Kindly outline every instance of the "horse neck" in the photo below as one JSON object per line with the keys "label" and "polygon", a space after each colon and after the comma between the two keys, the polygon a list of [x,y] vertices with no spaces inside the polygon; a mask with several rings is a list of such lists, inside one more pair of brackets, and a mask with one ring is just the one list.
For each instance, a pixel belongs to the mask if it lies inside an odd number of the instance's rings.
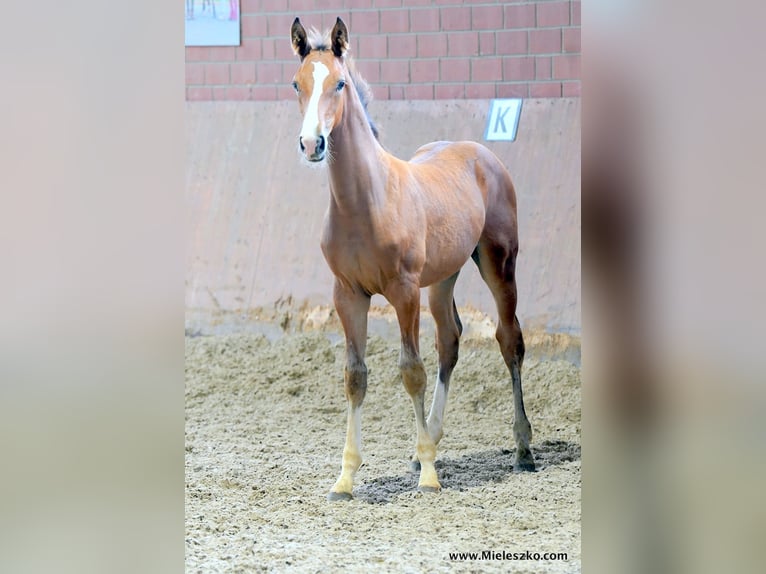
{"label": "horse neck", "polygon": [[385,152],[373,134],[365,111],[354,86],[349,82],[345,93],[343,116],[339,125],[334,128],[330,136],[331,142],[330,147],[332,158],[329,164],[331,199],[331,208],[335,207],[340,214],[359,216],[369,212],[382,201],[382,185],[385,167],[381,160]]}

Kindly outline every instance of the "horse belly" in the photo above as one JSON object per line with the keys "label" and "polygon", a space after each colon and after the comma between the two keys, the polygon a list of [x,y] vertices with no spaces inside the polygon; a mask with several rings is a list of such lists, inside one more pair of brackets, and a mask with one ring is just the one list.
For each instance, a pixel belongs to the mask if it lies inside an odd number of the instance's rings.
{"label": "horse belly", "polygon": [[450,277],[462,267],[470,256],[478,243],[484,228],[489,194],[490,181],[493,176],[493,168],[487,161],[484,147],[472,142],[435,142],[419,148],[412,160],[427,215],[426,262],[421,278],[421,285],[426,286]]}
{"label": "horse belly", "polygon": [[421,286],[427,286],[445,279],[457,272],[469,258],[479,241],[484,226],[485,216],[484,204],[481,197],[477,192],[473,197],[469,196],[461,199],[459,203],[451,207],[449,212],[429,222],[428,234],[426,240],[426,261],[421,277]]}

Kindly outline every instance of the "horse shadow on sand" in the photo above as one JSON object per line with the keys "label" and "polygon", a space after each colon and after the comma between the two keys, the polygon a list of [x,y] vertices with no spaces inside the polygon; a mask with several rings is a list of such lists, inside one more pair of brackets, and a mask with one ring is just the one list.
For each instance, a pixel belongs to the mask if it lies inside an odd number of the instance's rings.
{"label": "horse shadow on sand", "polygon": [[[515,449],[501,449],[471,453],[455,459],[445,458],[436,460],[435,465],[439,480],[444,490],[454,490],[461,491],[493,482],[501,482],[509,475],[514,473],[513,464],[515,457]],[[375,478],[354,489],[354,497],[358,500],[373,504],[389,503],[399,494],[416,491],[419,473],[413,470],[400,475]],[[581,448],[579,444],[563,441],[551,440],[530,446],[535,458],[537,473],[549,467],[581,459]]]}

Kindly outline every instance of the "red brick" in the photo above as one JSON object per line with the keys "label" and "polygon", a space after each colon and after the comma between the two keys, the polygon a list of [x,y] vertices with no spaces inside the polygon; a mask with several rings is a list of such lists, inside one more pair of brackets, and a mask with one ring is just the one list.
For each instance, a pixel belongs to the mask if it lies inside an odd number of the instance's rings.
{"label": "red brick", "polygon": [[280,83],[282,80],[282,64],[278,62],[263,61],[257,63],[257,81],[259,85]]}
{"label": "red brick", "polygon": [[389,100],[404,100],[404,86],[389,86]]}
{"label": "red brick", "polygon": [[435,99],[463,99],[465,94],[464,85],[462,84],[437,84],[435,87],[435,93],[434,95]]}
{"label": "red brick", "polygon": [[570,53],[581,53],[581,28],[567,28],[562,30],[563,37],[562,41],[563,45],[563,51]]}
{"label": "red brick", "polygon": [[561,29],[553,29],[529,30],[529,49],[530,53],[540,54],[549,53],[561,53]]}
{"label": "red brick", "polygon": [[534,83],[529,86],[529,98],[556,98],[561,97],[562,90],[560,82],[550,82],[548,83]]}
{"label": "red brick", "polygon": [[581,26],[581,1],[572,1],[571,4],[571,24],[575,26]]}
{"label": "red brick", "polygon": [[581,97],[581,83],[578,81],[573,81],[571,82],[563,82],[562,91],[562,95],[565,97]]}
{"label": "red brick", "polygon": [[509,30],[511,31],[500,31],[496,32],[495,52],[498,54],[526,54],[528,51],[528,35],[527,31]]}
{"label": "red brick", "polygon": [[185,63],[185,81],[186,85],[201,84],[205,84],[204,77],[204,64],[198,63]]}
{"label": "red brick", "polygon": [[420,6],[429,5],[433,4],[432,0],[405,0],[406,4],[406,6],[410,7],[415,6]]}
{"label": "red brick", "polygon": [[294,90],[291,85],[285,86],[277,86],[277,100],[286,100],[291,101],[296,99],[296,95]]}
{"label": "red brick", "polygon": [[232,63],[230,68],[231,84],[250,84],[255,83],[256,63]]}
{"label": "red brick", "polygon": [[226,101],[226,87],[220,86],[222,87],[212,87],[212,99],[215,101]]}
{"label": "red brick", "polygon": [[[241,34],[243,38],[263,37],[267,35],[267,18],[262,15],[241,15]],[[285,34],[289,38],[289,29]]]}
{"label": "red brick", "polygon": [[[312,17],[311,25],[322,31],[326,29],[331,29],[335,24],[339,16],[349,29],[349,34],[353,36],[356,33],[351,25],[351,12],[346,9],[343,10],[336,10],[332,12],[324,12],[321,18],[321,22],[315,22],[315,17]],[[369,8],[369,6],[364,6],[365,8]]]}
{"label": "red brick", "polygon": [[400,35],[389,37],[391,41],[389,43],[388,56],[391,58],[414,58],[417,52],[416,35]]}
{"label": "red brick", "polygon": [[466,58],[451,58],[440,60],[440,80],[443,82],[465,82],[469,80],[470,76],[470,60]]}
{"label": "red brick", "polygon": [[238,86],[236,87],[230,87],[226,88],[225,95],[226,100],[235,101],[245,101],[251,99],[251,91],[249,87],[244,87]]}
{"label": "red brick", "polygon": [[448,56],[473,56],[478,55],[479,51],[478,37],[478,33],[474,32],[459,32],[448,34]]}
{"label": "red brick", "polygon": [[580,55],[562,55],[553,58],[553,77],[556,79],[580,79]]}
{"label": "red brick", "polygon": [[[344,7],[353,10],[368,9],[373,7],[373,0],[345,0],[342,5],[337,7],[338,8]],[[321,1],[321,6],[316,7],[327,11],[330,7],[326,6],[324,0]],[[348,20],[344,19],[344,20],[348,25]],[[342,20],[344,18],[341,16]]]}
{"label": "red brick", "polygon": [[569,25],[570,19],[570,4],[567,0],[566,2],[540,2],[536,4],[537,12],[537,26],[542,27],[565,26]]}
{"label": "red brick", "polygon": [[502,62],[502,58],[473,58],[471,61],[471,81],[499,81],[503,79]]}
{"label": "red brick", "polygon": [[518,82],[520,83],[508,83],[498,84],[496,87],[496,97],[501,98],[524,98],[528,97],[528,83]]}
{"label": "red brick", "polygon": [[287,10],[288,6],[287,0],[261,0],[261,11],[266,12],[283,12]]}
{"label": "red brick", "polygon": [[359,36],[355,35],[351,35],[349,39],[349,49],[353,55],[360,53],[359,52]]}
{"label": "red brick", "polygon": [[189,101],[207,101],[212,100],[212,89],[209,87],[186,87],[186,99]]}
{"label": "red brick", "polygon": [[504,8],[504,26],[506,29],[521,28],[531,28],[535,27],[535,4],[525,4],[523,5],[506,5]]}
{"label": "red brick", "polygon": [[419,35],[418,40],[418,57],[420,58],[439,57],[447,55],[447,34],[429,34],[427,35]]}
{"label": "red brick", "polygon": [[433,0],[433,3],[439,5],[461,4],[462,4],[466,3],[462,0]]}
{"label": "red brick", "polygon": [[479,32],[479,55],[495,55],[495,32]]}
{"label": "red brick", "polygon": [[491,99],[495,97],[496,93],[496,85],[493,83],[479,83],[481,84],[472,83],[465,86],[465,97],[468,99]]}
{"label": "red brick", "polygon": [[553,78],[552,73],[552,58],[550,57],[544,56],[535,58],[535,79],[540,80],[549,80]]}
{"label": "red brick", "polygon": [[412,84],[405,86],[405,98],[409,100],[432,100],[434,96],[434,88],[433,84]]}
{"label": "red brick", "polygon": [[297,61],[294,65],[283,63],[282,68],[282,74],[280,80],[280,84],[287,85],[291,85],[292,82],[298,69],[298,65]]}
{"label": "red brick", "polygon": [[418,9],[410,11],[410,20],[411,30],[417,32],[430,31],[435,32],[440,30],[440,26],[439,13],[438,9],[428,8],[430,9]]}
{"label": "red brick", "polygon": [[270,38],[265,38],[261,40],[262,60],[275,60],[275,40]]}
{"label": "red brick", "polygon": [[387,85],[376,84],[378,85],[372,85],[371,87],[373,94],[374,99],[379,100],[389,100],[389,90]]}
{"label": "red brick", "polygon": [[259,11],[261,7],[261,0],[240,0],[240,10],[243,15],[247,13],[254,13]]}
{"label": "red brick", "polygon": [[261,39],[246,39],[248,40],[243,40],[242,45],[236,48],[236,59],[243,61],[258,61],[262,58]]}
{"label": "red brick", "polygon": [[374,4],[376,8],[381,8],[398,7],[402,6],[402,0],[375,0]]}
{"label": "red brick", "polygon": [[283,37],[289,40],[291,27],[295,17],[293,14],[271,14],[266,17],[268,24],[268,35],[274,37]]}
{"label": "red brick", "polygon": [[205,65],[205,83],[208,85],[222,85],[229,84],[230,80],[229,71],[229,64],[223,63],[209,63]]}
{"label": "red brick", "polygon": [[235,59],[236,51],[236,47],[230,46],[213,46],[208,48],[208,60],[210,61],[227,62]]}
{"label": "red brick", "polygon": [[409,62],[404,60],[385,60],[381,62],[381,81],[387,83],[402,83],[409,82]]}
{"label": "red brick", "polygon": [[206,61],[208,49],[204,47],[195,46],[185,47],[185,59],[187,62],[192,61]]}
{"label": "red brick", "polygon": [[471,8],[471,26],[473,30],[484,29],[496,29],[502,27],[503,19],[503,6],[479,6]]}
{"label": "red brick", "polygon": [[274,53],[275,59],[288,60],[294,60],[297,66],[299,61],[294,52],[293,51],[291,42],[288,36],[281,38],[275,38],[274,43],[275,48]]}
{"label": "red brick", "polygon": [[387,36],[383,35],[365,36],[359,43],[358,54],[359,59],[366,58],[373,58],[382,59],[388,57]]}
{"label": "red brick", "polygon": [[404,33],[410,31],[409,24],[409,10],[403,9],[401,10],[386,10],[380,12],[380,31],[383,33]]}
{"label": "red brick", "polygon": [[410,73],[412,83],[433,82],[439,80],[439,61],[434,59],[435,60],[412,60],[410,63]]}
{"label": "red brick", "polygon": [[315,5],[315,0],[288,0],[288,10],[292,12],[303,13],[311,11],[315,8],[314,3]]}
{"label": "red brick", "polygon": [[376,83],[380,81],[380,62],[377,60],[365,60],[356,62],[357,69],[361,76],[369,83]]}
{"label": "red brick", "polygon": [[277,91],[276,86],[269,86],[255,85],[251,87],[251,96],[253,100],[260,101],[271,101],[277,99]]}
{"label": "red brick", "polygon": [[535,78],[535,60],[531,57],[507,57],[503,59],[503,79],[506,81],[514,81],[531,80]]}
{"label": "red brick", "polygon": [[443,31],[464,30],[471,30],[470,13],[470,8],[466,7],[450,7],[441,9],[441,28]]}
{"label": "red brick", "polygon": [[379,30],[379,19],[377,11],[360,11],[351,13],[351,21],[349,25],[349,34],[377,34]]}

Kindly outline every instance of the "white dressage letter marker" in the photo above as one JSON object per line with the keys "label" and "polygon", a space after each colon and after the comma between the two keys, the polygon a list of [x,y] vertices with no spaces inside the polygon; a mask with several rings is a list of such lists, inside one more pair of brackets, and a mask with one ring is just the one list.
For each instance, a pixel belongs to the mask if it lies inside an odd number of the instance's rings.
{"label": "white dressage letter marker", "polygon": [[485,134],[485,141],[515,141],[522,104],[522,99],[496,99],[491,102]]}

